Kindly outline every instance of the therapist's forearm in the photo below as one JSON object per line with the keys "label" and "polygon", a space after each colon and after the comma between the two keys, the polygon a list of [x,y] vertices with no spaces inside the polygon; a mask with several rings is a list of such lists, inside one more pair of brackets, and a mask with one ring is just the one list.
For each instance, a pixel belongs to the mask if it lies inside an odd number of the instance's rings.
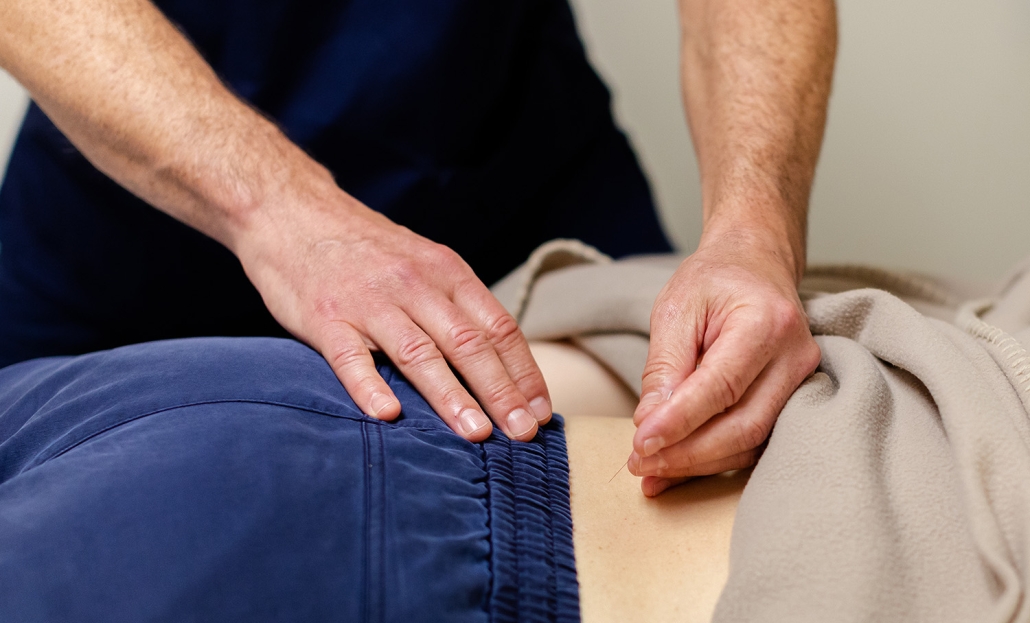
{"label": "therapist's forearm", "polygon": [[252,211],[282,186],[305,187],[338,201],[346,199],[326,171],[285,138],[277,127],[233,95],[187,40],[151,3],[145,0],[75,0],[60,2],[41,0],[0,0],[0,64],[24,85],[41,108],[95,166],[147,202],[233,248],[235,234]]}
{"label": "therapist's forearm", "polygon": [[531,440],[552,415],[546,387],[516,322],[457,253],[389,220],[337,187],[329,172],[289,141],[278,128],[229,92],[197,52],[148,0],[0,0],[0,64],[26,87],[43,110],[96,167],[147,202],[223,243],[235,254],[274,318],[286,329],[322,354],[358,406],[367,414],[387,421],[400,416],[401,404],[378,370],[371,351],[383,351],[453,430],[470,441],[481,441],[492,433],[491,420],[512,439]]}
{"label": "therapist's forearm", "polygon": [[641,490],[652,496],[687,478],[754,465],[781,409],[795,389],[815,370],[821,357],[796,289],[805,266],[805,240],[808,199],[824,128],[836,43],[835,11],[832,0],[681,0],[683,84],[685,103],[701,171],[704,227],[698,250],[684,260],[656,300],[652,315],[650,345],[642,383],[642,399],[633,417],[638,427],[628,465],[631,472],[642,477]]}
{"label": "therapist's forearm", "polygon": [[759,237],[758,246],[798,279],[804,270],[806,221],[810,189],[823,135],[837,40],[834,0],[680,0],[683,35],[682,72],[685,105],[701,171],[705,235],[720,238],[742,236],[747,243]]}

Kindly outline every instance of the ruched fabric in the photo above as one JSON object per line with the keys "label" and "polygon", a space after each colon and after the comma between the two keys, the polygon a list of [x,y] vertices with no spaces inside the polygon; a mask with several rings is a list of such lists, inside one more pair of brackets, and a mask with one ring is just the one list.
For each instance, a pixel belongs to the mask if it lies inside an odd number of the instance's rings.
{"label": "ruched fabric", "polygon": [[545,426],[538,436],[542,443],[513,443],[495,434],[484,446],[490,493],[490,510],[493,523],[492,541],[495,578],[491,594],[493,621],[579,621],[578,586],[573,555],[572,526],[568,484],[569,474],[564,432],[560,426]]}
{"label": "ruched fabric", "polygon": [[361,414],[320,356],[293,340],[200,338],[143,344],[78,357],[32,360],[0,370],[0,620],[7,622],[88,621],[577,621],[579,616],[568,491],[568,465],[561,418],[556,416],[531,443],[511,442],[498,432],[481,445],[455,436],[398,372],[386,363],[378,368],[404,406],[396,422],[381,422]]}

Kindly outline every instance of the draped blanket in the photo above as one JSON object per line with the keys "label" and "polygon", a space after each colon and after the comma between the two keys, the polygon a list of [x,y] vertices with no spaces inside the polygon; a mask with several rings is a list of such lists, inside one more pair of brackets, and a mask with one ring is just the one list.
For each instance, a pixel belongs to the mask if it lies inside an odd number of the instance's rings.
{"label": "draped blanket", "polygon": [[[796,391],[780,415],[767,447],[743,494],[734,527],[729,580],[717,606],[715,621],[976,621],[989,622],[1030,621],[1030,600],[1026,599],[1030,555],[1030,264],[1018,267],[1000,288],[980,291],[938,279],[853,266],[812,268],[801,285],[802,298],[823,357],[817,372]],[[495,286],[495,293],[518,318],[529,339],[572,339],[638,391],[646,352],[651,304],[681,258],[653,257],[614,262],[575,241],[556,241],[539,248],[524,266]]]}

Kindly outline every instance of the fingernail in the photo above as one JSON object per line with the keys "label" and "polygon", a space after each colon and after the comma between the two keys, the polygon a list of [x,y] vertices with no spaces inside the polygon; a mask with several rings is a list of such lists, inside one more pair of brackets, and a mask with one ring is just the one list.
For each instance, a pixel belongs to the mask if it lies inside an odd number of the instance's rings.
{"label": "fingernail", "polygon": [[627,460],[626,465],[634,475],[638,475],[637,474],[638,469],[641,459],[640,455],[635,451],[633,451]]}
{"label": "fingernail", "polygon": [[552,415],[552,409],[550,403],[543,397],[538,397],[529,402],[529,404],[535,417],[538,422],[542,422]]}
{"label": "fingernail", "polygon": [[653,455],[666,446],[664,440],[661,436],[657,436],[646,439],[643,443],[643,455],[646,457]]}
{"label": "fingernail", "polygon": [[651,413],[654,409],[663,400],[661,393],[655,391],[651,391],[641,396],[640,400],[634,412],[634,420],[639,424],[638,420],[645,417]]}
{"label": "fingernail", "polygon": [[668,463],[661,454],[657,454],[645,457],[639,460],[638,469],[641,472],[655,472],[666,469],[668,467]]}
{"label": "fingernail", "polygon": [[378,418],[380,413],[385,409],[394,403],[394,400],[388,396],[381,393],[374,393],[370,401],[372,412],[371,416]]}
{"label": "fingernail", "polygon": [[466,435],[470,435],[480,430],[486,426],[488,422],[484,414],[474,409],[464,409],[459,416],[459,424],[462,430]]}
{"label": "fingernail", "polygon": [[517,408],[510,413],[507,418],[507,423],[511,437],[520,437],[530,432],[536,425],[536,421],[529,412],[521,408]]}

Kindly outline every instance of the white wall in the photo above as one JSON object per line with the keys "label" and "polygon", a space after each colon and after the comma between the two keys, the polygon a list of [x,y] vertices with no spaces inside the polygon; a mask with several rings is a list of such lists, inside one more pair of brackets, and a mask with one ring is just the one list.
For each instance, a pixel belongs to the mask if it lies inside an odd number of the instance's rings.
{"label": "white wall", "polygon": [[[1030,3],[1020,0],[938,2],[931,0],[838,0],[841,26],[840,51],[827,135],[812,202],[810,239],[811,261],[856,261],[973,277],[995,277],[1030,250],[1030,61]],[[630,135],[651,178],[669,230],[684,250],[695,246],[700,233],[699,184],[680,101],[678,79],[678,28],[674,0],[572,0],[591,56],[614,90],[617,115]],[[4,163],[13,129],[24,108],[24,94],[0,73],[0,167]]]}
{"label": "white wall", "polygon": [[675,0],[572,0],[581,33],[592,61],[612,89],[616,116],[628,134],[651,181],[656,201],[663,210],[663,219],[667,230],[683,249],[694,249],[699,238],[701,226],[700,187],[695,158],[682,106],[679,76],[679,25]]}
{"label": "white wall", "polygon": [[[812,201],[809,244],[812,262],[863,262],[971,277],[994,278],[1030,250],[1030,5],[1023,0],[937,2],[932,0],[839,0],[840,46],[828,128]],[[632,137],[651,178],[670,230],[683,249],[693,249],[700,234],[699,185],[679,103],[676,12],[674,0],[572,0],[595,63],[615,90],[617,114]]]}
{"label": "white wall", "polygon": [[8,74],[0,70],[0,176],[5,169],[11,147],[19,124],[28,102],[25,92]]}

